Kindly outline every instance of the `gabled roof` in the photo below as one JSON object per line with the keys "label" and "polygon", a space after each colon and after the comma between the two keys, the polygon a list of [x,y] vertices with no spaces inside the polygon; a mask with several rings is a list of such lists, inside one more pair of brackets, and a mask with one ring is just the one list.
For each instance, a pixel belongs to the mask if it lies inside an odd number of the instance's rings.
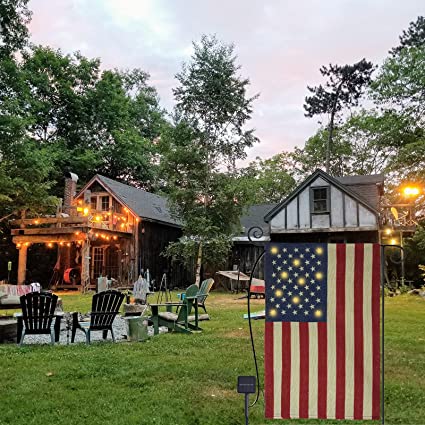
{"label": "gabled roof", "polygon": [[[372,212],[377,215],[379,214],[378,210],[357,193],[348,185],[342,184],[338,179],[331,176],[325,172],[319,169],[318,169],[301,183],[293,192],[274,208],[264,217],[264,221],[267,223],[285,207],[301,192],[313,182],[316,178],[320,177],[346,194],[356,200],[366,208]],[[355,177],[370,177],[368,176],[352,176]]]}
{"label": "gabled roof", "polygon": [[172,216],[168,207],[166,198],[125,184],[100,175],[95,175],[84,187],[77,196],[78,196],[95,181],[101,184],[105,189],[119,200],[122,204],[130,209],[135,215],[145,219],[180,227],[181,223]]}
{"label": "gabled roof", "polygon": [[373,207],[378,210],[379,206],[379,194],[382,194],[384,183],[384,174],[376,174],[374,175],[366,175],[350,176],[336,177],[334,178],[347,187],[347,186],[351,189]]}
{"label": "gabled roof", "polygon": [[240,223],[243,228],[240,236],[244,236],[247,237],[247,233],[250,228],[255,227],[260,227],[263,232],[263,236],[270,236],[270,229],[269,225],[265,222],[264,218],[266,214],[272,210],[277,204],[273,203],[274,204],[257,204],[250,206],[245,214],[240,218]]}

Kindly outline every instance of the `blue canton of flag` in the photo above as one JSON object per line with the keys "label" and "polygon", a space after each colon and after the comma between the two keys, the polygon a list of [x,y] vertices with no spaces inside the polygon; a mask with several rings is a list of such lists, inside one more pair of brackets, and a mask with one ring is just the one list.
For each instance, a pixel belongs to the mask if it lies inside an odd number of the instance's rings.
{"label": "blue canton of flag", "polygon": [[269,243],[266,248],[265,271],[266,321],[275,322],[326,322],[327,296],[327,245],[315,243],[296,244],[284,243]]}

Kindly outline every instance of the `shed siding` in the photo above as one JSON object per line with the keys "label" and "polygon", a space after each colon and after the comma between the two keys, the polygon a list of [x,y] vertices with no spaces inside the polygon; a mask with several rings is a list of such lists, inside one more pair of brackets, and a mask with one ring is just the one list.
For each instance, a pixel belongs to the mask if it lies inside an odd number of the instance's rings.
{"label": "shed siding", "polygon": [[274,227],[276,228],[285,229],[285,212],[286,208],[284,208],[272,219],[271,224],[272,228]]}
{"label": "shed siding", "polygon": [[328,182],[323,179],[320,177],[319,177],[313,181],[310,185],[310,187],[325,186],[329,186]]}
{"label": "shed siding", "polygon": [[298,227],[297,214],[297,199],[295,198],[288,204],[287,209],[287,229],[297,229]]}
{"label": "shed siding", "polygon": [[307,189],[301,192],[299,196],[299,205],[300,209],[299,213],[300,221],[300,228],[310,228],[310,193],[308,189],[307,187]]}
{"label": "shed siding", "polygon": [[376,225],[376,217],[368,210],[361,205],[359,205],[359,210],[360,226],[371,226]]}
{"label": "shed siding", "polygon": [[[378,227],[377,218],[374,213],[365,207],[356,199],[345,193],[337,187],[330,184],[320,177],[318,177],[307,187],[301,191],[279,212],[270,220],[271,233],[290,233],[296,231],[312,231],[316,230],[325,231],[339,231],[343,229],[354,231],[370,230]],[[311,214],[311,187],[330,187],[329,212]]]}
{"label": "shed siding", "polygon": [[338,188],[331,186],[331,203],[332,227],[344,227],[344,223],[343,210],[344,206],[343,204],[344,200],[343,198],[343,194]]}
{"label": "shed siding", "polygon": [[357,205],[356,207],[357,202],[352,198],[346,195],[344,195],[345,202],[346,222],[346,227],[357,227]]}
{"label": "shed siding", "polygon": [[325,229],[330,227],[329,219],[329,215],[327,214],[314,214],[316,215],[312,215],[312,228],[317,229]]}

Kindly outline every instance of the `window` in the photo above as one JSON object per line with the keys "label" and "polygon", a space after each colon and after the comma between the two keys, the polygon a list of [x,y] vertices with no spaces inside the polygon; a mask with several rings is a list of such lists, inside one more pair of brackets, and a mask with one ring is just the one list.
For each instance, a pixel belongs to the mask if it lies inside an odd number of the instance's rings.
{"label": "window", "polygon": [[91,197],[91,202],[90,200],[91,205],[91,209],[94,210],[98,209],[97,208],[97,197],[95,196],[96,197]]}
{"label": "window", "polygon": [[120,203],[118,202],[113,198],[112,201],[112,208],[115,213],[122,213],[122,207]]}
{"label": "window", "polygon": [[104,211],[108,211],[109,209],[109,196],[102,196],[101,199],[101,210]]}
{"label": "window", "polygon": [[324,213],[329,212],[329,189],[326,187],[322,187],[320,188],[312,188],[312,213]]}

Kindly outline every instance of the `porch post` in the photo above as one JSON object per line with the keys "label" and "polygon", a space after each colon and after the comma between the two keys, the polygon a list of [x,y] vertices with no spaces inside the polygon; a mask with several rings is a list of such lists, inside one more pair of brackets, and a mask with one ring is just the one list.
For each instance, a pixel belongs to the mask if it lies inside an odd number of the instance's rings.
{"label": "porch post", "polygon": [[25,283],[26,277],[27,256],[27,251],[28,247],[27,245],[23,243],[19,249],[18,271],[18,284],[21,285]]}
{"label": "porch post", "polygon": [[82,257],[81,266],[81,284],[83,292],[86,292],[89,286],[90,282],[90,242],[88,239],[83,242],[81,252]]}

